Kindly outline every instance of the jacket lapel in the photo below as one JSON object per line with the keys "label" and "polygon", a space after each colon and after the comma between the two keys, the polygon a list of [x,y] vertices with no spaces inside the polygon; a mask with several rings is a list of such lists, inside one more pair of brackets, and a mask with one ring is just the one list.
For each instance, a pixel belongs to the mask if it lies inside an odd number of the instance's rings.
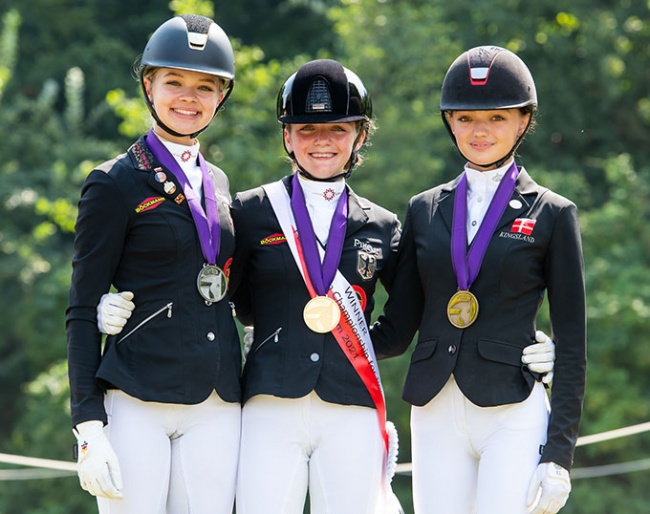
{"label": "jacket lapel", "polygon": [[[516,219],[528,211],[538,193],[538,186],[522,166],[519,174],[513,194],[499,223],[495,232],[509,225]],[[439,193],[440,196],[438,201],[431,204],[435,206],[436,204],[442,218],[450,233],[451,231],[453,216],[453,208],[456,191],[456,187],[460,179],[460,174],[456,179],[442,186]]]}
{"label": "jacket lapel", "polygon": [[515,190],[497,227],[496,232],[507,226],[510,226],[514,220],[525,214],[530,208],[538,192],[537,185],[522,166],[516,183]]}
{"label": "jacket lapel", "polygon": [[356,195],[349,186],[346,185],[348,192],[348,216],[346,232],[346,237],[349,237],[363,227],[368,221],[368,215],[366,211],[371,207],[363,204],[366,202]]}

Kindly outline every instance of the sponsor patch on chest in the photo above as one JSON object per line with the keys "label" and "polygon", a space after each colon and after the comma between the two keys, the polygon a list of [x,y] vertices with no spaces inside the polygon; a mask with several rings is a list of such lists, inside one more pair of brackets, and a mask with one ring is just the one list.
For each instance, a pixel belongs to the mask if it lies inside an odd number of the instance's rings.
{"label": "sponsor patch on chest", "polygon": [[275,245],[279,244],[286,243],[286,236],[282,233],[276,233],[265,237],[259,241],[261,246],[270,245]]}
{"label": "sponsor patch on chest", "polygon": [[164,197],[159,196],[157,197],[150,197],[145,199],[135,208],[135,212],[139,214],[140,213],[148,211],[154,209],[160,205],[165,201]]}

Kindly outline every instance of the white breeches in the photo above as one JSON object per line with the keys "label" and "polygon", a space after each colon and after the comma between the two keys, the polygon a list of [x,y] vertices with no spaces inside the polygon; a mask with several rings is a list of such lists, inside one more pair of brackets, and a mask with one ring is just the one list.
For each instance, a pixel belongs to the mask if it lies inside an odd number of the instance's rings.
{"label": "white breeches", "polygon": [[312,514],[374,514],[382,489],[383,461],[383,447],[376,411],[372,408],[340,405],[324,402],[314,392],[297,399],[286,399],[265,395],[255,396],[243,406],[241,447],[236,500],[237,514],[302,514],[308,489]]}
{"label": "white breeches", "polygon": [[214,392],[204,402],[194,405],[170,404],[141,401],[117,390],[108,390],[105,400],[108,422],[105,430],[119,461],[123,482],[124,500],[98,498],[99,514],[232,514],[236,479],[241,417],[240,403],[226,403]]}
{"label": "white breeches", "polygon": [[461,392],[452,376],[438,395],[423,407],[412,407],[411,416],[414,509],[416,514],[526,514],[526,490],[540,459],[539,446],[545,444],[549,410],[549,404],[543,385],[536,383],[529,397],[521,403],[490,407],[479,407],[471,403]]}

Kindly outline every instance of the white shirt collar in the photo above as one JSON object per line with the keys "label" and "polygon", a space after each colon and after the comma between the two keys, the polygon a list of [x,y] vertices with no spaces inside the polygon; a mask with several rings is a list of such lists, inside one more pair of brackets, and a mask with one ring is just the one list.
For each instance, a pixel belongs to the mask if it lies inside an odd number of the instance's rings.
{"label": "white shirt collar", "polygon": [[306,203],[317,208],[321,207],[334,210],[338,200],[345,187],[345,180],[343,179],[333,182],[323,182],[306,179],[302,175],[298,175],[305,197]]}
{"label": "white shirt collar", "polygon": [[512,163],[511,161],[501,167],[493,170],[481,171],[465,166],[465,172],[467,176],[468,184],[468,190],[469,194],[480,192],[488,194],[495,192],[501,180],[506,172],[510,167]]}
{"label": "white shirt collar", "polygon": [[329,231],[333,216],[340,197],[345,187],[345,180],[343,179],[333,182],[323,182],[306,179],[302,175],[298,175],[305,198],[307,208],[315,234],[319,241],[324,245],[327,243]]}

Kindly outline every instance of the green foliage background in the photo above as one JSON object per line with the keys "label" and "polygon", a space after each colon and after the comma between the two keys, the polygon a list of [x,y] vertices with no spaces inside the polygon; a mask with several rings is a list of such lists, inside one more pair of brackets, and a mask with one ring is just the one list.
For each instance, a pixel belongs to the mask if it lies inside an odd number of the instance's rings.
{"label": "green foliage background", "polygon": [[[129,69],[152,31],[173,13],[194,12],[214,17],[232,37],[236,48],[237,76],[235,90],[225,109],[202,137],[202,149],[229,174],[233,192],[253,187],[288,173],[275,114],[275,96],[282,82],[302,63],[316,57],[335,57],[361,76],[372,95],[379,128],[367,152],[366,163],[352,176],[352,188],[403,216],[409,196],[456,175],[463,167],[440,121],[438,106],[440,83],[449,64],[462,50],[480,44],[498,44],[517,52],[528,64],[536,80],[540,105],[538,127],[520,149],[520,160],[538,181],[573,199],[580,207],[587,276],[589,352],[588,386],[581,434],[591,434],[650,421],[650,94],[650,2],[646,0],[539,0],[454,0],[270,0],[206,1],[0,0],[0,328],[0,452],[65,460],[71,460],[64,322],[76,206],[82,180],[94,165],[123,151],[150,123]],[[0,480],[0,514],[83,514],[96,512],[93,499],[79,488],[75,476],[34,480]],[[650,470],[574,481],[572,495],[563,513],[648,513]],[[650,458],[650,434],[645,434],[577,448],[575,468],[581,468]],[[381,363],[390,416],[401,434],[401,463],[410,461],[409,411],[399,397],[409,355]],[[408,512],[412,512],[409,477],[397,476],[394,487]],[[544,314],[539,327],[551,330]]]}

